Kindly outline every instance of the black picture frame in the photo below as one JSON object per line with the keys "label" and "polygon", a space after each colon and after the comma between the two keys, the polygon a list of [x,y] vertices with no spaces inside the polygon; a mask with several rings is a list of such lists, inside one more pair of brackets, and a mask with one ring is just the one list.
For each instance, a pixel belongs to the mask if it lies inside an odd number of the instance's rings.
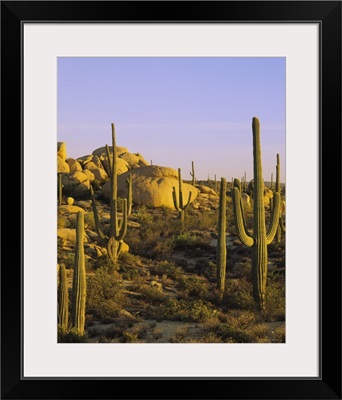
{"label": "black picture frame", "polygon": [[[51,22],[63,21],[86,22],[114,21],[119,23],[130,22],[259,22],[319,22],[321,35],[320,46],[320,103],[321,113],[320,118],[319,191],[320,213],[319,217],[320,227],[320,367],[319,378],[228,378],[128,378],[68,378],[62,379],[46,378],[22,379],[22,321],[21,316],[23,287],[21,281],[21,268],[23,264],[23,182],[19,187],[18,178],[6,173],[6,164],[2,163],[1,185],[2,191],[2,222],[6,217],[7,195],[10,191],[11,207],[19,218],[15,225],[15,236],[3,222],[1,254],[1,399],[101,399],[122,398],[159,399],[164,398],[233,399],[341,399],[341,250],[340,229],[336,232],[334,227],[340,227],[341,219],[339,199],[341,176],[341,1],[193,1],[187,2],[75,1],[1,1],[1,81],[2,85],[1,124],[2,157],[11,147],[18,161],[19,148],[21,161],[20,175],[23,176],[22,121],[22,77],[21,73],[22,51],[21,27],[24,21]],[[151,380],[164,380],[163,391],[153,385]],[[187,395],[172,380],[182,380],[187,389]],[[304,187],[301,196],[309,198],[314,194]],[[20,188],[20,193],[13,197],[13,186]],[[127,380],[136,380],[138,384],[132,385]],[[327,248],[324,254],[322,247],[324,240]],[[322,203],[324,193],[326,202]]]}

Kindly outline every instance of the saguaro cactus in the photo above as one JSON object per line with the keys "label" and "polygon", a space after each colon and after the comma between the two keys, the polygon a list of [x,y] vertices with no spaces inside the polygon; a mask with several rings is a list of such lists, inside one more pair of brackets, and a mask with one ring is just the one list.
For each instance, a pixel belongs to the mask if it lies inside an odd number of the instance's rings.
{"label": "saguaro cactus", "polygon": [[267,247],[273,240],[278,228],[280,197],[278,192],[274,193],[274,204],[270,224],[267,231],[265,221],[264,192],[264,183],[262,175],[262,163],[260,139],[260,123],[258,118],[254,117],[252,122],[253,140],[253,166],[254,170],[253,207],[253,234],[249,233],[243,222],[243,210],[241,207],[241,194],[238,188],[234,187],[233,192],[233,204],[235,224],[239,238],[243,244],[252,248],[252,269],[253,291],[254,298],[260,309],[265,309],[266,301],[267,265],[268,261]]}
{"label": "saguaro cactus", "polygon": [[192,184],[194,187],[196,183],[195,172],[194,165],[194,161],[192,161],[192,172],[190,172],[190,174],[192,177]]}
{"label": "saguaro cactus", "polygon": [[217,287],[221,294],[223,294],[225,288],[226,270],[226,257],[227,253],[226,242],[226,179],[221,177],[220,194],[219,208],[218,231],[217,249],[216,256],[217,284]]}
{"label": "saguaro cactus", "polygon": [[184,204],[183,200],[182,181],[181,174],[181,170],[182,169],[178,168],[178,172],[179,192],[179,202],[177,199],[176,187],[173,187],[173,193],[172,191],[174,206],[176,210],[177,210],[179,214],[179,218],[182,224],[184,221],[184,213],[185,211],[188,207],[190,203],[192,195],[192,193],[190,190],[187,204]]}
{"label": "saguaro cactus", "polygon": [[129,174],[129,179],[128,177],[126,181],[127,191],[127,203],[128,201],[127,208],[127,215],[130,216],[132,211],[133,198],[132,179],[132,174]]}
{"label": "saguaro cactus", "polygon": [[[280,244],[281,238],[281,231],[285,232],[286,230],[284,222],[282,216],[281,211],[281,207],[279,207],[279,220],[276,237],[276,242]],[[280,157],[278,153],[277,155],[276,176],[275,188],[275,192],[276,192],[280,195]],[[270,198],[270,209],[272,213],[273,205],[273,200],[274,199]]]}
{"label": "saguaro cactus", "polygon": [[117,177],[117,154],[115,132],[115,127],[113,123],[111,124],[112,130],[112,142],[113,156],[111,160],[108,144],[106,147],[108,159],[110,182],[110,227],[108,236],[104,233],[102,228],[101,228],[96,206],[94,194],[93,190],[91,188],[91,197],[95,223],[97,232],[100,238],[107,246],[107,252],[108,256],[112,262],[114,269],[117,269],[118,263],[118,256],[121,250],[123,240],[127,232],[127,199],[123,199],[123,218],[119,221],[118,214]]}
{"label": "saguaro cactus", "polygon": [[65,265],[61,263],[59,270],[59,279],[58,302],[58,325],[61,329],[66,330],[68,329],[69,317],[69,298],[67,284],[66,272]]}
{"label": "saguaro cactus", "polygon": [[62,175],[61,173],[57,173],[58,181],[58,204],[61,205],[62,205],[62,198],[63,192],[62,190],[64,186],[62,183]]}
{"label": "saguaro cactus", "polygon": [[84,245],[83,241],[84,239],[84,214],[80,210],[77,214],[76,227],[76,245],[75,252],[74,271],[72,293],[72,325],[80,334],[84,334],[85,316],[86,294],[86,272],[85,268]]}

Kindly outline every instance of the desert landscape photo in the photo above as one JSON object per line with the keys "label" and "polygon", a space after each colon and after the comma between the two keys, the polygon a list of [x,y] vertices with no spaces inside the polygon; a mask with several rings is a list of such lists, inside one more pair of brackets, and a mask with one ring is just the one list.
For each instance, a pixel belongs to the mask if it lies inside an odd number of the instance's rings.
{"label": "desert landscape photo", "polygon": [[285,96],[285,59],[281,57],[59,57],[58,62],[56,207],[57,285],[58,308],[56,315],[57,343],[226,343],[286,343],[285,264],[286,211]]}

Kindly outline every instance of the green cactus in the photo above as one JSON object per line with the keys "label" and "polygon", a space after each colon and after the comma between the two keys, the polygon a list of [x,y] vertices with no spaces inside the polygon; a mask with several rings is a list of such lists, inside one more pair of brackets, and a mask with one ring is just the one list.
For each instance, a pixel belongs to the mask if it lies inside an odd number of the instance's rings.
{"label": "green cactus", "polygon": [[216,173],[214,176],[214,189],[216,193],[217,191],[217,186]]}
{"label": "green cactus", "polygon": [[118,269],[118,257],[121,251],[123,240],[127,232],[127,199],[123,199],[123,219],[119,220],[118,215],[117,176],[117,154],[115,132],[115,127],[113,123],[111,124],[112,130],[112,141],[113,157],[111,157],[108,145],[106,145],[107,156],[109,164],[108,168],[110,179],[110,227],[108,237],[103,231],[101,227],[98,215],[93,189],[91,187],[91,195],[92,205],[96,229],[99,237],[107,246],[107,253],[113,265],[114,269]]}
{"label": "green cactus", "polygon": [[133,198],[132,181],[132,175],[130,172],[129,177],[126,181],[127,191],[127,216],[130,216],[132,211]]}
{"label": "green cactus", "polygon": [[61,264],[59,268],[59,278],[58,301],[58,326],[63,330],[67,330],[69,325],[69,298],[67,284],[66,272],[65,265]]}
{"label": "green cactus", "polygon": [[254,298],[256,303],[261,310],[265,309],[266,301],[267,266],[268,262],[267,247],[273,240],[277,231],[279,218],[280,195],[276,192],[274,196],[274,204],[270,224],[266,231],[264,199],[264,183],[262,173],[262,163],[260,139],[260,123],[258,118],[254,117],[252,122],[253,138],[253,163],[254,173],[253,202],[253,234],[249,233],[244,225],[243,218],[243,210],[241,207],[241,193],[236,186],[233,190],[233,204],[235,224],[239,238],[243,244],[252,248],[252,269],[253,291]]}
{"label": "green cactus", "polygon": [[273,173],[271,173],[271,180],[270,185],[270,189],[273,190]]}
{"label": "green cactus", "polygon": [[85,316],[86,294],[86,272],[85,268],[84,245],[84,213],[80,210],[77,214],[76,227],[76,242],[75,255],[74,270],[72,292],[72,325],[80,334],[84,334]]}
{"label": "green cactus", "polygon": [[184,213],[190,204],[191,199],[192,195],[192,193],[190,190],[187,204],[184,204],[183,200],[182,181],[181,174],[181,170],[182,169],[178,168],[178,173],[179,193],[179,201],[178,203],[176,189],[177,188],[173,187],[173,193],[172,191],[174,206],[176,210],[177,210],[179,214],[179,218],[182,224],[183,224],[184,220]]}
{"label": "green cactus", "polygon": [[218,231],[217,249],[216,256],[216,261],[217,283],[217,287],[222,296],[225,288],[226,270],[226,258],[227,254],[226,239],[226,179],[221,177],[220,194],[219,208]]}
{"label": "green cactus", "polygon": [[60,173],[57,174],[58,180],[58,203],[60,207],[62,204],[62,200],[63,192],[62,190],[64,186],[62,183],[62,174]]}
{"label": "green cactus", "polygon": [[196,184],[195,172],[194,165],[194,161],[192,161],[192,172],[190,172],[190,174],[192,177],[192,185],[195,186]]}
{"label": "green cactus", "polygon": [[[281,232],[286,232],[285,224],[284,223],[281,212],[281,207],[279,207],[279,222],[277,230],[276,238],[276,242],[279,243],[281,242]],[[280,187],[280,157],[278,153],[277,155],[276,176],[275,188],[274,193],[276,192],[280,195],[281,188]],[[274,199],[270,198],[270,210],[272,213],[273,205],[273,200]]]}

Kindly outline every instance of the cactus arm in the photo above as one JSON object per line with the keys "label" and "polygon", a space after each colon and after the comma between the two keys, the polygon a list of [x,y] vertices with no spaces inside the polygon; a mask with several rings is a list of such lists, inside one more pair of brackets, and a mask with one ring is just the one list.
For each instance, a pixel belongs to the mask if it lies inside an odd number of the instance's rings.
{"label": "cactus arm", "polygon": [[187,204],[184,206],[183,207],[184,212],[189,206],[191,201],[192,196],[192,192],[191,191],[189,193],[188,200]]}
{"label": "cactus arm", "polygon": [[127,190],[128,209],[127,214],[128,212],[128,216],[131,215],[132,209],[133,199],[132,182],[132,174],[129,174],[129,178],[126,180]]}
{"label": "cactus arm", "polygon": [[120,226],[115,237],[116,241],[121,242],[119,241],[123,240],[126,235],[127,231],[127,199],[124,199],[123,220],[122,218],[120,225]]}
{"label": "cactus arm", "polygon": [[249,247],[252,247],[254,243],[254,239],[253,238],[248,231],[247,231],[243,221],[243,211],[241,208],[241,197],[239,189],[235,186],[233,189],[233,201],[234,217],[235,225],[237,232],[237,234],[239,238],[243,244]]}
{"label": "cactus arm", "polygon": [[176,190],[174,186],[173,188],[173,193],[172,191],[174,205],[175,209],[179,212],[181,212],[181,209],[179,207],[177,197]]}
{"label": "cactus arm", "polygon": [[123,242],[122,239],[119,243],[118,241],[117,254],[119,257],[120,252],[121,254]]}
{"label": "cactus arm", "polygon": [[113,169],[113,168],[110,152],[109,147],[106,143],[106,151],[108,162],[108,171],[106,170],[108,176],[111,177]]}
{"label": "cactus arm", "polygon": [[275,192],[274,195],[273,204],[270,223],[266,234],[266,241],[267,245],[271,243],[273,240],[277,232],[279,220],[280,199],[279,193]]}
{"label": "cactus arm", "polygon": [[235,187],[239,190],[240,204],[241,213],[243,225],[244,226],[244,230],[248,233],[248,229],[247,228],[245,216],[243,206],[241,194],[242,192],[242,186],[240,181],[236,178],[235,180],[234,178],[234,187]]}
{"label": "cactus arm", "polygon": [[104,160],[102,155],[100,158],[99,157],[102,166],[109,178],[110,176],[110,169],[109,164],[110,160],[108,158],[108,164],[106,164],[105,159]]}
{"label": "cactus arm", "polygon": [[86,292],[86,273],[85,268],[84,245],[83,241],[84,239],[84,217],[83,212],[79,211],[77,214],[76,229],[76,246],[74,267],[73,286],[72,293],[73,291],[73,302],[72,311],[73,309],[72,319],[73,325],[80,334],[84,334],[85,314]]}
{"label": "cactus arm", "polygon": [[92,186],[91,187],[91,196],[92,208],[94,216],[95,225],[97,233],[101,241],[106,241],[108,238],[103,232],[102,228],[101,230],[101,225],[100,223],[96,205],[94,196],[94,192]]}

